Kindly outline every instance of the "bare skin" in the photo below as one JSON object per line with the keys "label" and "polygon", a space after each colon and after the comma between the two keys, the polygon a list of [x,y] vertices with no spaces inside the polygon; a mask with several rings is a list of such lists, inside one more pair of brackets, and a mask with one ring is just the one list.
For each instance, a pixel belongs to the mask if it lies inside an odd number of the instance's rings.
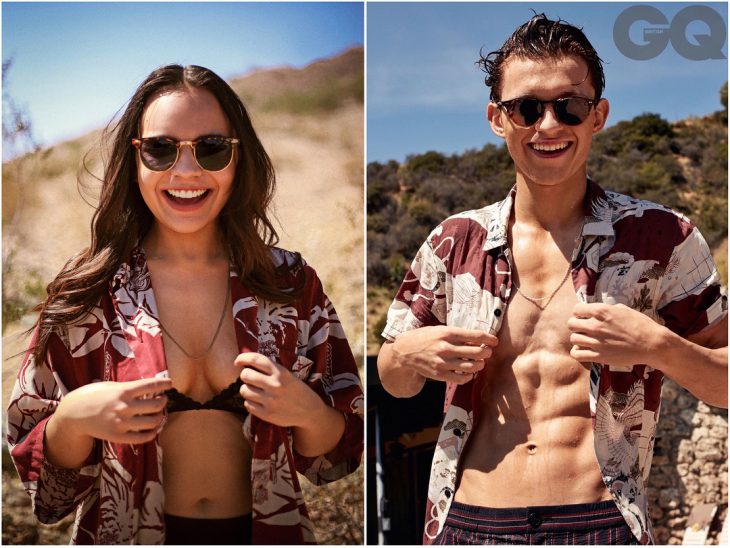
{"label": "bare skin", "polygon": [[[250,467],[251,449],[242,433],[242,419],[234,413],[212,410],[171,413],[159,439],[163,450],[163,483],[165,487],[165,512],[178,516],[196,518],[223,518],[243,515],[251,511]],[[193,355],[203,354],[210,343],[219,320],[228,287],[228,261],[222,257],[197,266],[186,262],[150,257],[148,263],[161,322],[187,352]],[[167,337],[163,335],[167,365],[174,388],[199,402],[205,402],[236,381],[241,369],[233,363],[238,353],[231,306],[229,298],[221,330],[210,353],[201,360],[191,360]]]}
{"label": "bare skin", "polygon": [[[240,376],[244,383],[241,391],[248,412],[274,424],[292,427],[295,451],[308,457],[325,453],[337,444],[344,429],[344,420],[341,414],[324,404],[316,394],[287,370],[257,353],[239,353],[232,317],[232,304],[229,300],[220,332],[211,351],[204,359],[191,360],[170,339],[163,336],[168,370],[175,389],[197,401],[205,402],[226,388]],[[171,414],[160,436],[163,453],[163,476],[165,488],[165,512],[178,516],[197,518],[222,518],[239,516],[250,512],[252,503],[250,482],[251,448],[242,433],[242,419],[227,411],[206,410]],[[158,258],[149,252],[148,263],[161,321],[188,353],[196,356],[204,353],[214,335],[228,287],[228,262],[221,254],[207,259],[164,253]],[[158,233],[153,230],[152,241]]]}
{"label": "bare skin", "polygon": [[[476,380],[481,402],[475,428],[461,458],[461,475],[454,500],[468,504],[499,508],[596,502],[610,499],[595,460],[590,412],[588,403],[589,367],[570,357],[570,332],[566,325],[577,299],[570,277],[543,311],[514,290],[499,333],[499,344]],[[515,280],[528,296],[549,296],[563,279],[574,245],[572,238],[581,226],[573,224],[551,237],[528,227],[513,226],[512,233],[517,245],[513,244],[514,262],[520,266]]]}

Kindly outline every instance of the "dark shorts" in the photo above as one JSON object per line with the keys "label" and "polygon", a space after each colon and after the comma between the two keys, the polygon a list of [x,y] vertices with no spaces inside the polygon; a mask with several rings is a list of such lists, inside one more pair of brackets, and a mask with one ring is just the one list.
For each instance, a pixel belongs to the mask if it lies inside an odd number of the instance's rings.
{"label": "dark shorts", "polygon": [[188,518],[164,514],[166,532],[165,545],[242,545],[251,544],[251,514],[234,518],[218,519],[204,519]]}
{"label": "dark shorts", "polygon": [[573,505],[493,509],[452,502],[443,531],[436,540],[436,544],[447,545],[537,544],[584,545],[634,545],[638,544],[613,500],[598,503]]}

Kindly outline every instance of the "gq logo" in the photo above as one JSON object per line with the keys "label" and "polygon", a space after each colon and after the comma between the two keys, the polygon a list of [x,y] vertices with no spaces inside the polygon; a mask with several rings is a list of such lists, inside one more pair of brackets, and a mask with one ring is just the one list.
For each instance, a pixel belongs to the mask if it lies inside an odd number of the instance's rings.
{"label": "gq logo", "polygon": [[[662,53],[670,40],[676,52],[688,60],[726,59],[722,49],[725,43],[727,31],[724,21],[719,13],[707,6],[701,5],[691,5],[679,11],[670,23],[661,11],[651,5],[636,5],[626,9],[616,19],[613,30],[614,42],[621,53],[627,57],[636,60],[649,60]],[[630,27],[639,20],[654,25],[663,25],[643,28],[643,36],[644,44],[635,44],[629,34]],[[706,24],[709,29],[709,34],[694,34],[695,44],[688,41],[686,35],[688,25],[696,20]]]}

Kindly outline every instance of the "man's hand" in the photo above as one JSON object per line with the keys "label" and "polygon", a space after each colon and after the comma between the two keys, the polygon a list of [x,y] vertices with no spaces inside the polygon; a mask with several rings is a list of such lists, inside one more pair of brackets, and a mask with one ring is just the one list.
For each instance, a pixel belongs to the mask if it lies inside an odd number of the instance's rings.
{"label": "man's hand", "polygon": [[727,317],[698,333],[693,334],[686,339],[674,333],[664,326],[654,322],[651,318],[622,304],[610,305],[596,303],[592,304],[577,304],[567,325],[571,331],[570,341],[573,345],[570,355],[578,361],[596,362],[618,366],[631,366],[637,364],[646,364],[661,371],[709,405],[727,408],[728,404],[727,382],[728,378]]}
{"label": "man's hand", "polygon": [[572,316],[568,321],[567,325],[571,332],[570,341],[573,346],[570,353],[573,358],[581,362],[595,362],[617,366],[630,366],[638,364],[654,364],[656,350],[661,340],[663,327],[647,316],[622,304],[610,305],[599,303],[586,304],[580,303],[573,308]]}
{"label": "man's hand", "polygon": [[476,373],[484,369],[484,360],[492,355],[492,348],[497,345],[497,338],[485,332],[445,326],[435,326],[413,330],[400,334],[392,345],[395,359],[398,366],[410,369],[427,378],[460,384],[464,384],[472,379]]}
{"label": "man's hand", "polygon": [[495,336],[479,330],[469,330],[456,327],[442,326],[434,326],[416,329],[399,334],[393,343],[382,345],[378,361],[379,373],[384,386],[391,394],[401,397],[409,397],[419,392],[427,378],[447,382],[463,384],[472,380],[476,374],[484,368],[484,360],[490,357],[498,342]]}

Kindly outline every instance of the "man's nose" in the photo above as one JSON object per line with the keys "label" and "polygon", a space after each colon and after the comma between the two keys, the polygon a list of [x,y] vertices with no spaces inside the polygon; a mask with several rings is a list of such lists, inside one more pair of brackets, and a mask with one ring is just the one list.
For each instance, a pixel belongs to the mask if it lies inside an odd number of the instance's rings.
{"label": "man's nose", "polygon": [[546,131],[555,128],[559,127],[561,124],[560,120],[557,117],[551,104],[547,104],[544,106],[544,110],[541,117],[535,125],[535,129],[542,131]]}

